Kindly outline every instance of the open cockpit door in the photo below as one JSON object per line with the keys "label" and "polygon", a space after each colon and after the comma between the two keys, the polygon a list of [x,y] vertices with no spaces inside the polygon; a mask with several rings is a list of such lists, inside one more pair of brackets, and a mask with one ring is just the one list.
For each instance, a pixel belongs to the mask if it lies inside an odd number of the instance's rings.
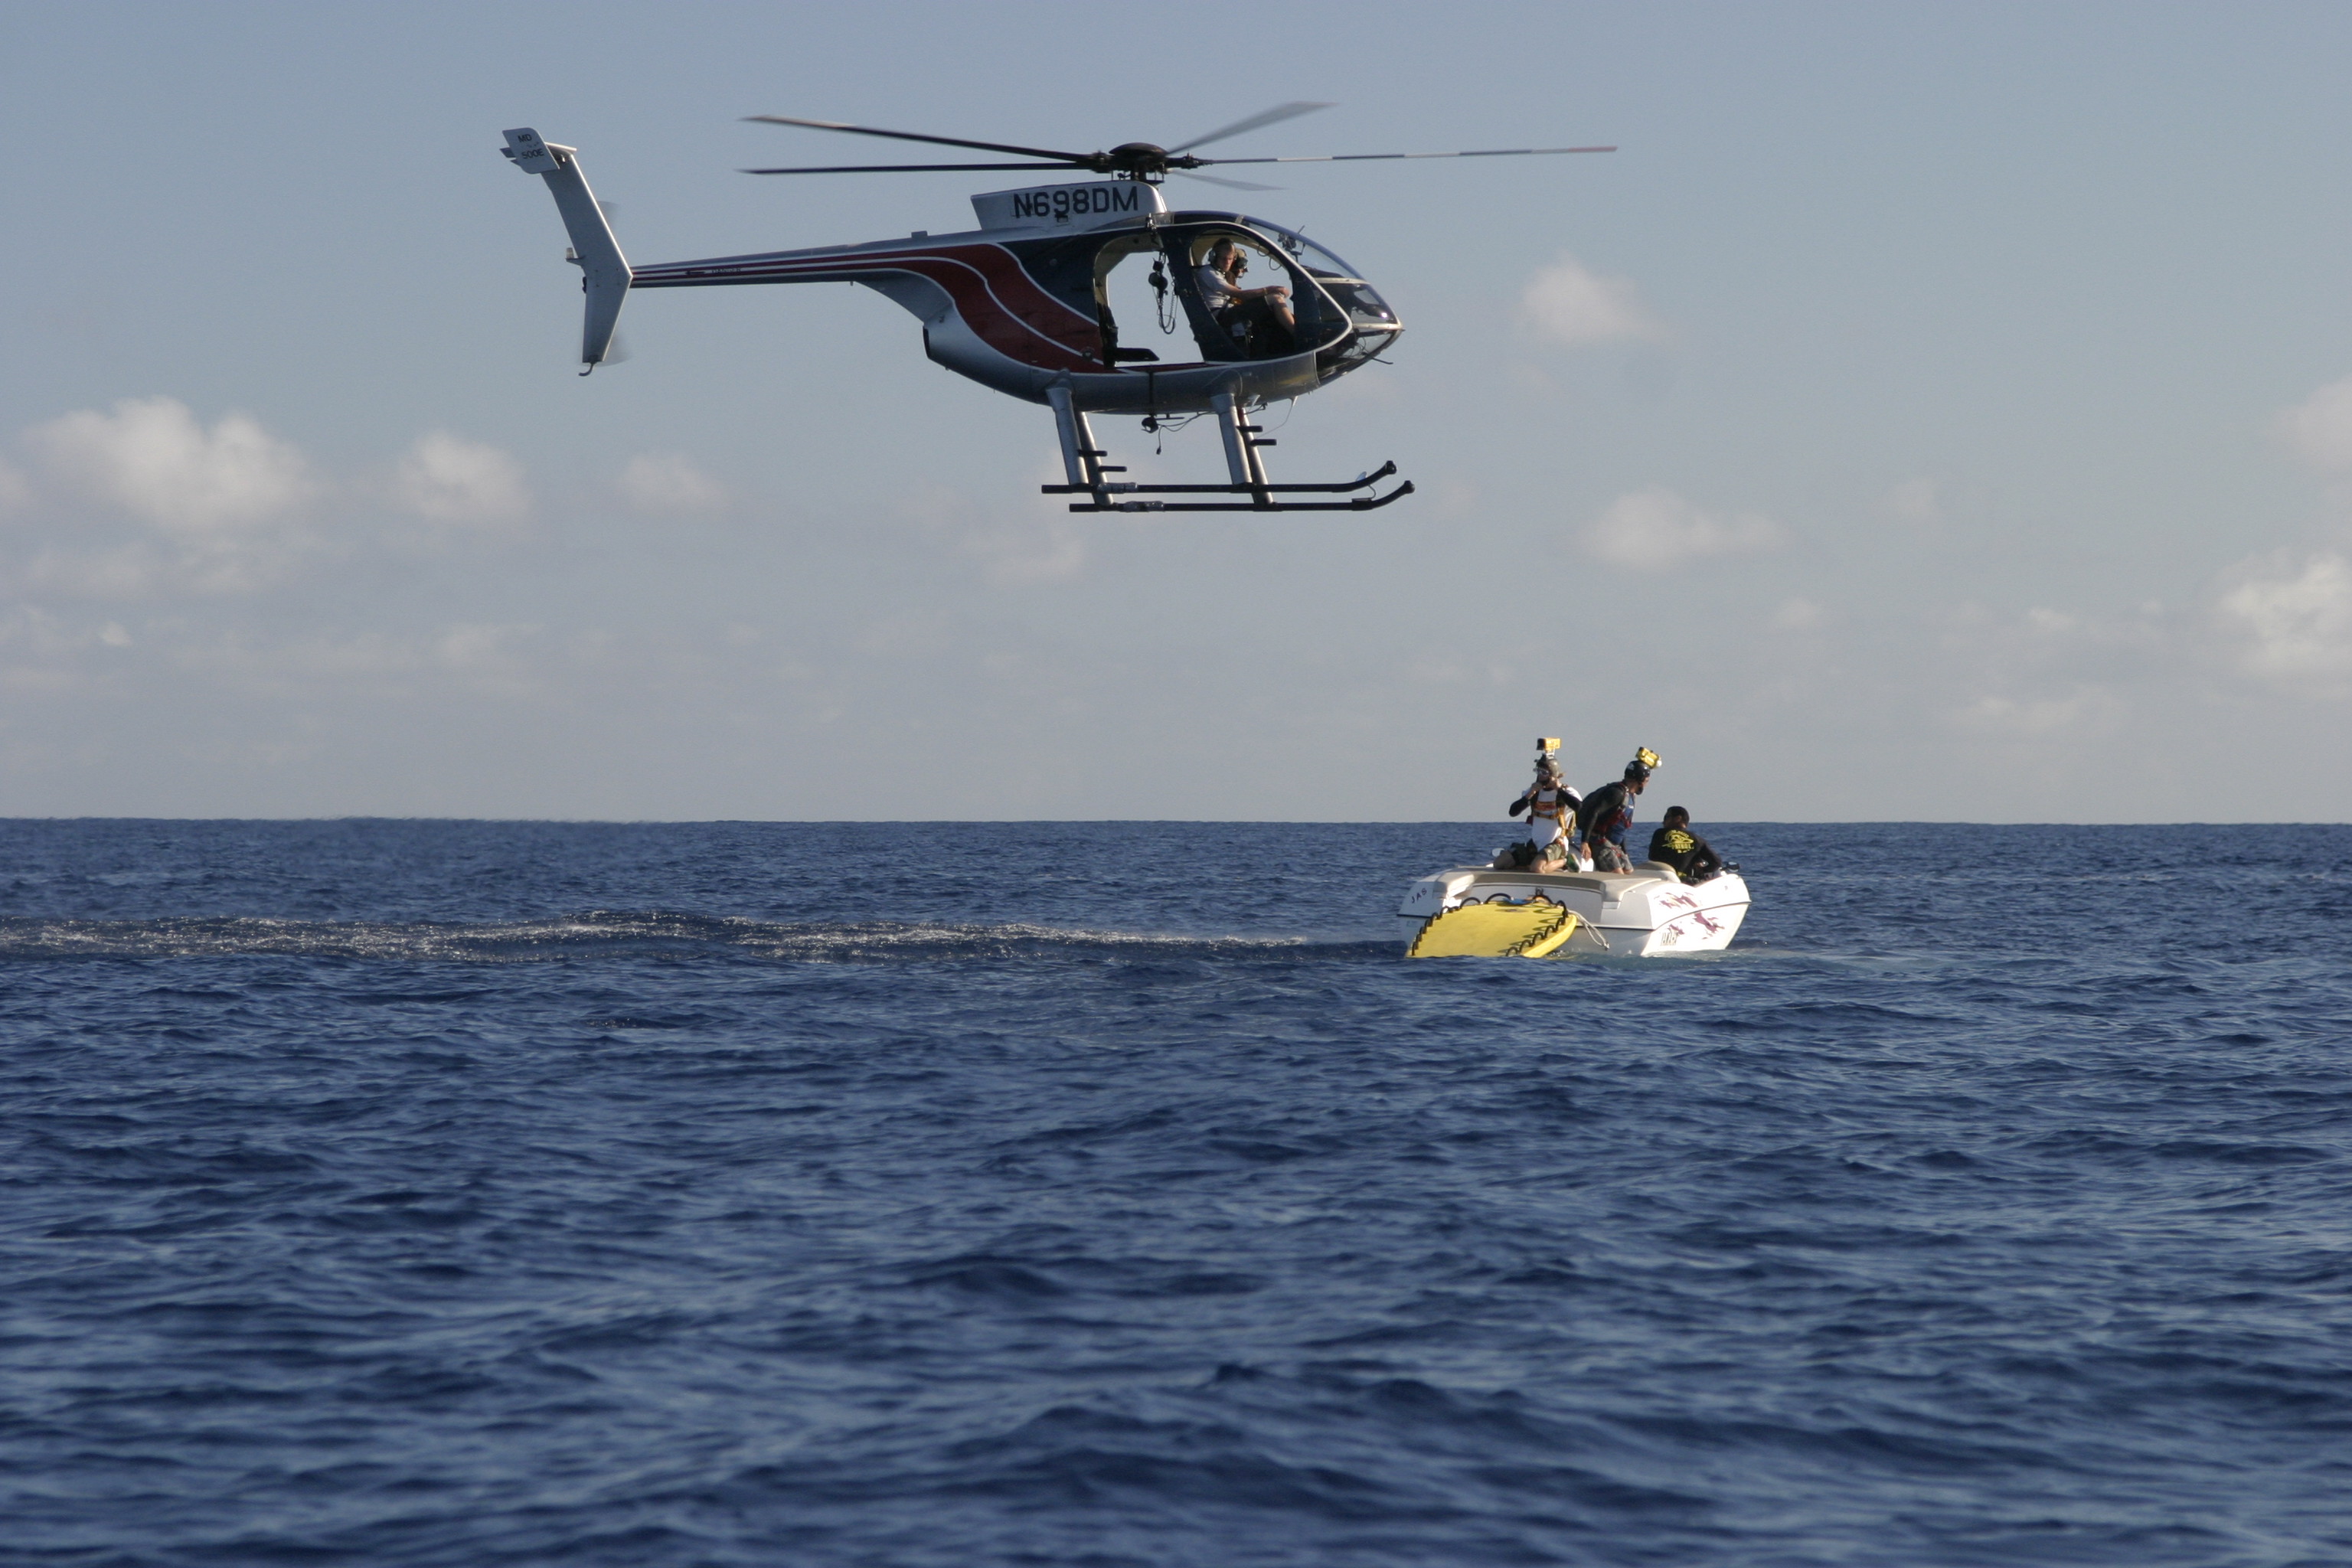
{"label": "open cockpit door", "polygon": [[1148,228],[1106,238],[1095,252],[1093,298],[1107,367],[1194,359],[1188,343],[1172,338],[1170,331],[1184,320],[1171,292],[1170,269],[1158,229]]}

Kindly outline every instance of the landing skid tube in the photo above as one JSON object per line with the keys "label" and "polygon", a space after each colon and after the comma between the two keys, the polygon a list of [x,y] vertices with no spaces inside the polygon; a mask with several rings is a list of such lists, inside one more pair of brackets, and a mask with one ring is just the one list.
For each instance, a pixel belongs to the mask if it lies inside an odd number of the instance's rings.
{"label": "landing skid tube", "polygon": [[[1370,510],[1414,492],[1411,480],[1384,495],[1357,495],[1344,500],[1301,501],[1275,499],[1299,493],[1339,494],[1369,489],[1397,472],[1393,460],[1351,482],[1329,484],[1280,484],[1269,482],[1259,449],[1276,443],[1261,436],[1262,427],[1245,422],[1235,397],[1221,393],[1213,399],[1233,480],[1229,484],[1152,485],[1107,479],[1106,475],[1127,471],[1121,467],[1103,463],[1107,452],[1097,446],[1086,412],[1076,408],[1066,388],[1054,387],[1047,394],[1055,414],[1067,483],[1042,486],[1040,493],[1090,496],[1089,501],[1069,505],[1071,512]],[[1234,501],[1171,501],[1156,500],[1113,500],[1120,495],[1222,494],[1251,498]]]}

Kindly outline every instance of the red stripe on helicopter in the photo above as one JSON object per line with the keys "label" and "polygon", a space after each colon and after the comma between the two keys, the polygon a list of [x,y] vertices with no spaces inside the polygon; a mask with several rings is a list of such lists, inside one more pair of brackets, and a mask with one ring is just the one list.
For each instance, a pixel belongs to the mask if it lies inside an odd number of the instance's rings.
{"label": "red stripe on helicopter", "polygon": [[964,322],[988,345],[1017,362],[1052,370],[1102,372],[1099,332],[1095,323],[1039,287],[1003,247],[982,244],[934,251],[754,259],[725,264],[674,264],[635,269],[632,287],[665,287],[794,281],[866,272],[897,271],[921,276],[943,288]]}

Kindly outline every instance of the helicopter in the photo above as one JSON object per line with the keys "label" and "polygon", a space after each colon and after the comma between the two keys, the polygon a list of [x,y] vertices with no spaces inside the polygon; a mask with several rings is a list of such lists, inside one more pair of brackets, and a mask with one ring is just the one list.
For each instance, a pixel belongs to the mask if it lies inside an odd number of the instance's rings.
{"label": "helicopter", "polygon": [[[990,388],[1053,409],[1066,482],[1040,490],[1075,498],[1070,511],[1371,510],[1413,492],[1409,479],[1382,494],[1377,487],[1398,472],[1393,461],[1345,483],[1272,483],[1262,453],[1276,444],[1250,416],[1274,401],[1297,398],[1372,362],[1400,336],[1402,323],[1361,273],[1300,231],[1233,211],[1171,210],[1160,187],[1170,174],[1247,191],[1274,188],[1198,173],[1208,166],[1610,153],[1610,146],[1205,159],[1192,150],[1333,105],[1302,100],[1276,106],[1171,148],[1136,141],[1087,154],[768,114],[746,117],[757,122],[998,153],[1024,162],[798,166],[743,170],[756,175],[1032,170],[1082,171],[1109,179],[985,192],[971,196],[978,230],[634,267],[625,258],[572,147],[544,141],[533,128],[509,129],[501,153],[522,171],[544,178],[572,241],[566,258],[581,268],[585,297],[582,375],[606,360],[627,294],[646,289],[844,281],[872,289],[919,317],[929,358]],[[1213,415],[1222,434],[1228,483],[1144,484],[1116,479],[1089,421],[1094,414],[1139,417],[1151,433]],[[1149,268],[1148,282],[1164,334],[1188,328],[1197,357],[1163,362],[1156,350],[1124,341],[1111,307],[1110,278],[1124,263]],[[1255,265],[1275,284],[1235,290],[1231,279]]]}

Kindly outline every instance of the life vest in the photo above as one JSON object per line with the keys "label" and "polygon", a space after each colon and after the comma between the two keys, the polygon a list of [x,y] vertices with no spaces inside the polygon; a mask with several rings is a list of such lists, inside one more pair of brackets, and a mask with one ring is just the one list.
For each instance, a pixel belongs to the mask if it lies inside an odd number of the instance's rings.
{"label": "life vest", "polygon": [[1577,805],[1574,793],[1563,787],[1538,787],[1531,793],[1529,809],[1530,819],[1540,816],[1563,824]]}
{"label": "life vest", "polygon": [[1621,784],[1611,784],[1599,788],[1578,806],[1578,821],[1588,840],[1605,838],[1622,843],[1624,831],[1631,824],[1633,816],[1632,796]]}

